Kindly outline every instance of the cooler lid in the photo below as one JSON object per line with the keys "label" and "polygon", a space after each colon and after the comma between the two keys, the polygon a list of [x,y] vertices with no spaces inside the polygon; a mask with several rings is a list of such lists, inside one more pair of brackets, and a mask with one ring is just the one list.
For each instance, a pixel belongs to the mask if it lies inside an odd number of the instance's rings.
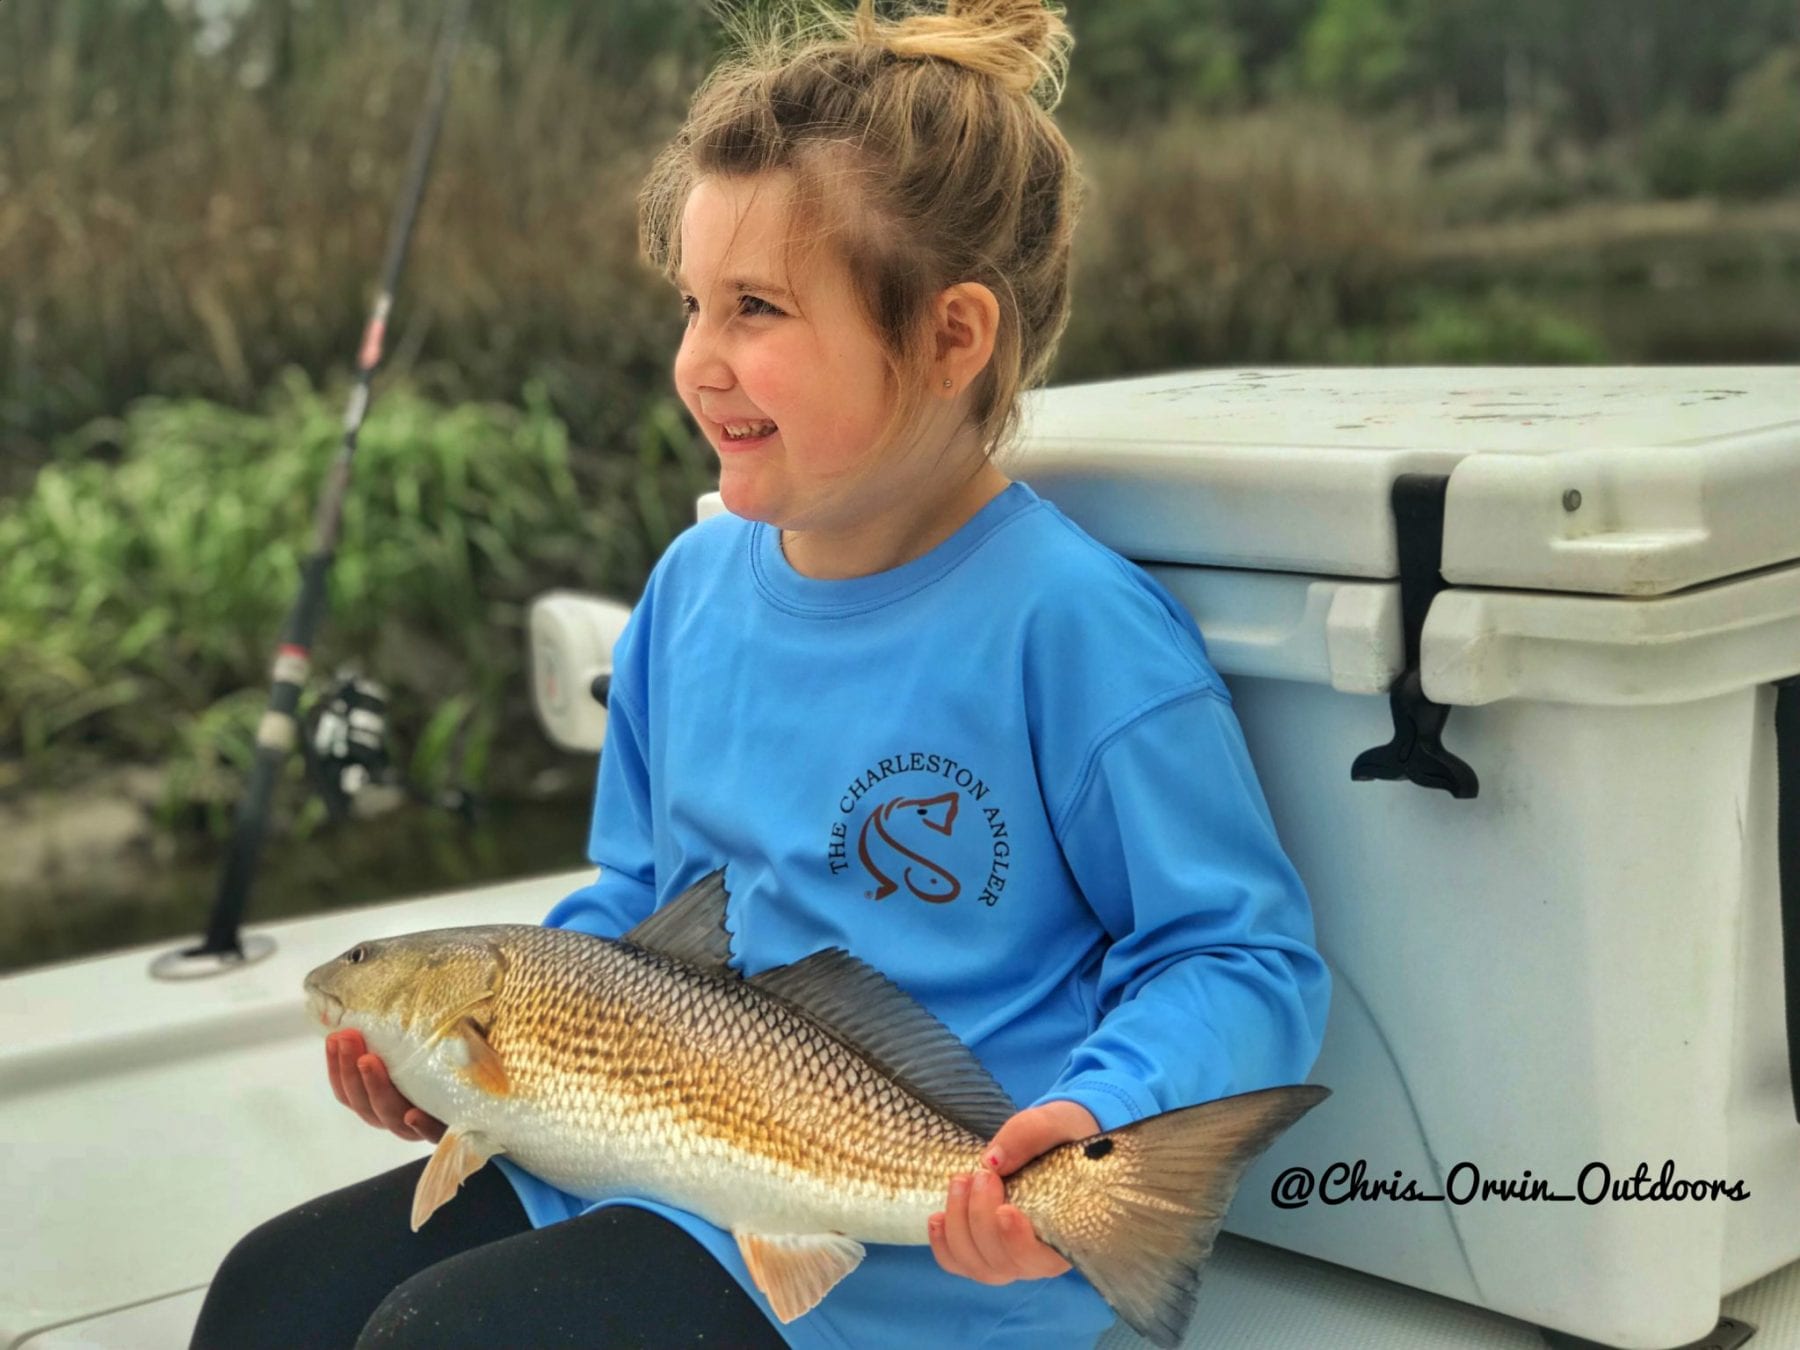
{"label": "cooler lid", "polygon": [[1020,449],[1005,465],[1104,542],[1135,560],[1383,578],[1399,574],[1389,491],[1399,474],[1449,474],[1442,570],[1448,583],[1618,595],[1660,594],[1800,557],[1800,367],[1750,367],[1269,369],[1192,371],[1039,390],[1027,399]]}

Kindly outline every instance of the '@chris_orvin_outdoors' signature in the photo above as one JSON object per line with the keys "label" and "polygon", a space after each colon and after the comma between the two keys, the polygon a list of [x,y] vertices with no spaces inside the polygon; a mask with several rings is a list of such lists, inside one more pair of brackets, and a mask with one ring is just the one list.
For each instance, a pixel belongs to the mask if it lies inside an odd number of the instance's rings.
{"label": "'@chris_orvin_outdoors' signature", "polygon": [[1397,1169],[1382,1175],[1372,1174],[1366,1159],[1334,1162],[1316,1172],[1305,1166],[1289,1166],[1276,1177],[1269,1192],[1272,1203],[1282,1209],[1300,1209],[1315,1201],[1328,1206],[1371,1201],[1433,1202],[1463,1205],[1482,1202],[1562,1202],[1595,1205],[1611,1202],[1743,1201],[1752,1195],[1742,1178],[1731,1181],[1680,1176],[1674,1160],[1665,1160],[1653,1176],[1648,1163],[1639,1161],[1634,1171],[1620,1175],[1603,1161],[1590,1161],[1578,1171],[1570,1188],[1562,1189],[1549,1179],[1526,1168],[1516,1175],[1485,1176],[1473,1161],[1460,1161],[1450,1168],[1437,1189]]}

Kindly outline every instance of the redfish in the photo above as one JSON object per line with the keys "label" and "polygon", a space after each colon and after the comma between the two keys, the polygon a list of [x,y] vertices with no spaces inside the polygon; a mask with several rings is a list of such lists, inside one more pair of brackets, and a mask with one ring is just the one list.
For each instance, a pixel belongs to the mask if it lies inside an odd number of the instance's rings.
{"label": "redfish", "polygon": [[[783,1322],[806,1313],[862,1261],[866,1243],[926,1244],[928,1216],[944,1206],[950,1177],[975,1170],[987,1143],[1017,1108],[969,1049],[917,1002],[868,965],[835,947],[746,979],[730,968],[723,873],[714,873],[616,941],[521,924],[445,929],[361,943],[305,978],[310,1011],[326,1029],[357,1028],[403,1095],[448,1125],[417,1186],[411,1220],[415,1230],[492,1156],[501,1155],[554,1186],[589,1200],[630,1193],[685,1209],[734,1234],[754,1282]],[[1160,1347],[1176,1346],[1192,1314],[1200,1273],[1242,1172],[1278,1134],[1328,1093],[1318,1086],[1269,1088],[1166,1113],[1052,1149],[1007,1179],[1007,1197],[1135,1330]]]}

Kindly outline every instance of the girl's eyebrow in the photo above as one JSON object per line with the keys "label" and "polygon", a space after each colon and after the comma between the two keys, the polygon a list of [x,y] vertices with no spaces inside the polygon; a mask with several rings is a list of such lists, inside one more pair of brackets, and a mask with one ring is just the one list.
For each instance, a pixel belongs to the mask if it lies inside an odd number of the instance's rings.
{"label": "girl's eyebrow", "polygon": [[[780,296],[792,300],[792,293],[779,286],[749,278],[736,278],[723,283],[727,290],[758,292]],[[678,274],[674,279],[674,283],[679,290],[688,291],[688,284],[684,276]]]}

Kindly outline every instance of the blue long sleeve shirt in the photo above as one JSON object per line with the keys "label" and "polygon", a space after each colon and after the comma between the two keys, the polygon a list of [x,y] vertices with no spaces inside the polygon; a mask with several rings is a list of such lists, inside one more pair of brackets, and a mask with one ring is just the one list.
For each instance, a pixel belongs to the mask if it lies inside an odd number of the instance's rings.
{"label": "blue long sleeve shirt", "polygon": [[[1011,484],[933,551],[894,570],[842,581],[806,578],[787,565],[774,528],[719,515],[685,532],[662,557],[617,649],[589,852],[600,878],[553,909],[546,923],[614,938],[713,869],[725,866],[735,964],[749,975],[836,944],[861,957],[917,998],[968,1045],[1021,1106],[1066,1098],[1087,1107],[1104,1129],[1223,1095],[1305,1079],[1319,1048],[1329,989],[1304,892],[1278,841],[1224,688],[1186,611],[1140,569],[1099,544],[1023,483]],[[1029,1347],[1090,1345],[1114,1317],[1079,1273],[994,1288],[942,1273],[926,1247],[878,1246],[816,1309],[781,1330],[795,1347]],[[730,1235],[691,1215],[626,1196],[672,1218],[703,1243],[765,1309]],[[554,1222],[593,1207],[506,1165],[535,1225]]]}

